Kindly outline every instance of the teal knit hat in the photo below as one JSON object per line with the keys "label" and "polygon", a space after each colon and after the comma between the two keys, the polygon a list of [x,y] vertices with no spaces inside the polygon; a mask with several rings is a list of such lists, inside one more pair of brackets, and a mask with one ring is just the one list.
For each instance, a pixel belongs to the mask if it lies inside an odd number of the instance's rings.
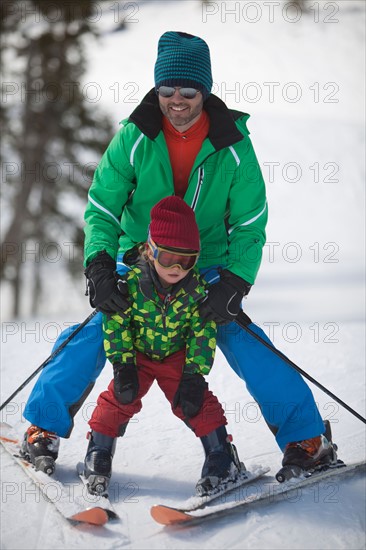
{"label": "teal knit hat", "polygon": [[213,80],[212,81],[210,54],[208,46],[204,40],[196,36],[182,32],[168,31],[161,36],[158,45],[158,55],[154,73],[156,90],[161,86],[171,86],[192,87],[201,91],[204,100],[207,98],[211,91]]}

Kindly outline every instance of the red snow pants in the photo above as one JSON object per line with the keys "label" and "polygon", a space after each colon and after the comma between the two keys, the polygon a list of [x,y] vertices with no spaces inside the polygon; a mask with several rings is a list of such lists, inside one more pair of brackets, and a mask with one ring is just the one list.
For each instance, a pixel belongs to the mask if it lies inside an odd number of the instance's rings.
{"label": "red snow pants", "polygon": [[[136,400],[130,404],[125,405],[121,404],[115,399],[112,380],[108,386],[108,390],[101,393],[98,398],[96,407],[89,422],[91,429],[103,434],[113,437],[118,437],[121,428],[136,414],[141,410],[142,406],[141,398],[148,392],[155,379],[171,405],[181,379],[186,353],[182,350],[173,354],[162,361],[154,361],[137,351],[137,362],[139,382],[139,390]],[[206,389],[203,404],[198,414],[190,419],[185,418],[179,406],[172,411],[179,418],[183,420],[193,431],[197,437],[203,437],[219,427],[227,424],[223,409],[217,398],[210,390]]]}

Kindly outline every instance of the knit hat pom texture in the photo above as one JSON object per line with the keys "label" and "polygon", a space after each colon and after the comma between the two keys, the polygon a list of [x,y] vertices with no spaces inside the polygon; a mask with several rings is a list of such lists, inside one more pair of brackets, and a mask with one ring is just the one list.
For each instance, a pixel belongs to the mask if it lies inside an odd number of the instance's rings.
{"label": "knit hat pom texture", "polygon": [[170,196],[161,200],[152,208],[151,212],[150,235],[155,244],[171,248],[180,248],[195,251],[200,251],[200,245],[199,230],[196,221],[194,211],[186,204],[184,200],[177,196]]}

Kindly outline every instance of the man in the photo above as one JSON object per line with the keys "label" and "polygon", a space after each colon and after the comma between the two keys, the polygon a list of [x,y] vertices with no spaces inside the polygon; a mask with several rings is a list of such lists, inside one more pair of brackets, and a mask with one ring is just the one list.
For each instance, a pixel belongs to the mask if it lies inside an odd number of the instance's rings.
{"label": "man", "polygon": [[[324,426],[310,390],[300,375],[259,342],[246,338],[244,332],[233,322],[240,311],[242,301],[254,283],[260,265],[267,218],[267,206],[263,179],[246,127],[247,114],[229,110],[219,98],[211,94],[212,80],[209,48],[201,38],[180,32],[166,32],[159,40],[157,61],[155,67],[155,87],[145,97],[113,139],[96,170],[85,214],[85,262],[91,305],[104,313],[123,312],[128,306],[128,296],[122,275],[129,269],[128,264],[137,244],[147,239],[150,209],[163,198],[174,194],[182,197],[195,212],[200,232],[201,250],[199,265],[202,274],[211,285],[200,309],[203,319],[214,320],[220,325],[217,342],[231,367],[245,382],[284,454],[283,465],[297,464],[306,469],[321,461],[330,462],[333,450],[331,440],[323,435]],[[73,417],[87,396],[105,362],[100,325],[101,321],[99,313],[92,322],[88,333],[84,332],[72,341],[42,373],[28,401],[24,415],[32,424],[25,437],[24,450],[32,461],[49,451],[57,459],[58,437],[69,437],[73,424]],[[260,328],[251,323],[252,330],[268,340]],[[47,414],[49,404],[54,404],[54,415]],[[59,337],[58,346],[66,334]]]}

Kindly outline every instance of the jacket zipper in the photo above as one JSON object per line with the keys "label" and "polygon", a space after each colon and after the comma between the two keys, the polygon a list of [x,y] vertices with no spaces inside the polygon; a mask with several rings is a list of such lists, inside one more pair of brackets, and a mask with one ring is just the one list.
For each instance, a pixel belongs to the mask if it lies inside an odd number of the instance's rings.
{"label": "jacket zipper", "polygon": [[163,305],[161,309],[162,313],[162,317],[163,327],[165,331],[166,329],[166,318],[167,308],[169,304],[171,296],[172,295],[168,293],[165,297],[164,300]]}
{"label": "jacket zipper", "polygon": [[204,170],[203,166],[200,166],[198,170],[198,181],[191,206],[191,207],[194,211],[197,204],[199,196],[203,182],[204,174]]}

